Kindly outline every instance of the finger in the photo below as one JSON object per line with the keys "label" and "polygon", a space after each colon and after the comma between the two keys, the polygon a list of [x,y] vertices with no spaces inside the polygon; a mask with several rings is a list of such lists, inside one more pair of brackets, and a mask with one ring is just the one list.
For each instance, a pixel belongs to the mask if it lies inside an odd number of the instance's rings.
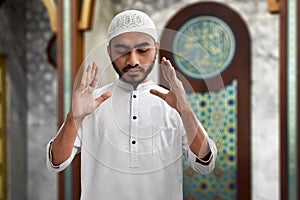
{"label": "finger", "polygon": [[166,73],[167,68],[165,62],[166,58],[165,60],[165,57],[163,57],[161,63],[162,74],[164,79],[169,83],[170,83],[170,80],[168,76],[167,75],[167,71]]}
{"label": "finger", "polygon": [[166,94],[160,92],[154,89],[152,89],[151,88],[150,93],[159,97],[163,99],[164,101],[166,97]]}
{"label": "finger", "polygon": [[96,107],[97,107],[106,100],[111,97],[112,94],[110,92],[106,92],[104,93],[99,97],[95,99]]}
{"label": "finger", "polygon": [[168,75],[170,80],[174,80],[176,78],[176,74],[175,69],[171,63],[170,60],[167,60],[166,59],[165,64],[167,67],[167,75]]}
{"label": "finger", "polygon": [[172,81],[176,80],[176,74],[175,69],[171,63],[170,60],[169,60],[164,57],[163,57],[161,62],[163,66],[163,75],[165,79],[169,81],[169,83]]}
{"label": "finger", "polygon": [[95,62],[94,68],[94,72],[93,79],[91,85],[91,87],[95,88],[96,84],[97,85],[99,78],[99,69],[96,63]]}
{"label": "finger", "polygon": [[169,67],[173,67],[169,59],[166,59],[164,56],[162,59],[163,64]]}
{"label": "finger", "polygon": [[85,89],[83,88],[86,88],[87,80],[86,82],[87,77],[87,73],[85,70],[82,75],[81,81],[79,86],[78,89],[79,90],[81,91]]}
{"label": "finger", "polygon": [[95,76],[97,66],[95,62],[92,63],[92,64],[91,76],[92,82]]}
{"label": "finger", "polygon": [[86,77],[87,84],[88,86],[91,82],[92,78],[91,73],[92,75],[92,70],[93,66],[90,64],[89,63],[87,70],[86,69],[87,75],[87,79]]}
{"label": "finger", "polygon": [[162,62],[163,62],[167,69],[166,70],[166,74],[169,78],[170,81],[176,81],[178,80],[177,77],[176,71],[172,64],[171,65],[171,61],[167,59],[164,56]]}

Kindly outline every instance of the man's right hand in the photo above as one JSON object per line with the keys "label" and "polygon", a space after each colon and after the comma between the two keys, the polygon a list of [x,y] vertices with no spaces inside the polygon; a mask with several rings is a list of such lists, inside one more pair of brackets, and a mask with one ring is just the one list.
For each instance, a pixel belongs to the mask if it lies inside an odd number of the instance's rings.
{"label": "man's right hand", "polygon": [[98,66],[94,63],[89,65],[87,69],[83,73],[78,87],[74,87],[75,89],[72,96],[72,107],[60,132],[54,140],[52,146],[52,163],[57,166],[63,162],[68,159],[71,154],[76,137],[78,132],[77,131],[80,126],[83,118],[93,112],[99,105],[111,96],[111,93],[107,92],[103,94],[94,100],[93,93],[98,81]]}
{"label": "man's right hand", "polygon": [[107,92],[103,94],[99,97],[95,99],[94,100],[93,93],[93,92],[98,83],[99,69],[96,63],[94,61],[93,63],[89,65],[85,71],[83,73],[78,88],[75,88],[73,92],[72,99],[72,109],[73,119],[77,121],[81,121],[85,118],[84,117],[90,114],[103,102],[111,96],[111,92]]}

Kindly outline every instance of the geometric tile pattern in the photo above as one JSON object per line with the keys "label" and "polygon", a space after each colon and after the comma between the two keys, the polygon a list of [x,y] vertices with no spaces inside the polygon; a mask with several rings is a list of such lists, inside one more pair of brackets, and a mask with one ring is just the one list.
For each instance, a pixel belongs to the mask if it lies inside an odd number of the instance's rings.
{"label": "geometric tile pattern", "polygon": [[223,89],[216,92],[201,93],[192,93],[187,95],[189,101],[194,113],[207,131],[209,135],[216,143],[218,150],[218,156],[216,162],[216,166],[213,172],[207,175],[196,174],[187,164],[185,160],[183,162],[183,176],[184,200],[231,200],[236,199],[236,195],[237,155],[237,128],[236,124],[237,120],[237,94],[237,82],[233,80],[233,82],[223,88]]}

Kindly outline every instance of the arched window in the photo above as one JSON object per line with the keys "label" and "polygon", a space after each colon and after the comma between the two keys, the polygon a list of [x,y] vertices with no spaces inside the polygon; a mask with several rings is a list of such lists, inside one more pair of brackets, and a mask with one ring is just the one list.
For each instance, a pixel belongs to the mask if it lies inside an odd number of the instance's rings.
{"label": "arched window", "polygon": [[[227,6],[220,3],[206,2],[200,2],[186,7],[181,10],[170,19],[162,33],[160,56],[170,59],[185,87],[190,104],[197,117],[206,129],[211,138],[216,142],[218,149],[218,156],[215,170],[209,175],[198,175],[184,163],[184,199],[220,199],[229,200],[234,199],[251,200],[251,101],[250,97],[251,89],[251,58],[249,33],[244,22],[238,14]],[[160,84],[167,86],[161,75]]]}

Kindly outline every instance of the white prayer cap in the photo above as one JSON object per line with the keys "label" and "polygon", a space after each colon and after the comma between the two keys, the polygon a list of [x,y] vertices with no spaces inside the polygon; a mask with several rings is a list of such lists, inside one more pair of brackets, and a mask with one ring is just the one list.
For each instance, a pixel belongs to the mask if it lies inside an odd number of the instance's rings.
{"label": "white prayer cap", "polygon": [[131,32],[138,32],[147,34],[151,36],[156,42],[158,38],[156,26],[152,20],[148,15],[143,12],[136,10],[128,10],[120,13],[115,16],[112,20],[108,29],[108,40],[109,42],[115,37],[121,34]]}

